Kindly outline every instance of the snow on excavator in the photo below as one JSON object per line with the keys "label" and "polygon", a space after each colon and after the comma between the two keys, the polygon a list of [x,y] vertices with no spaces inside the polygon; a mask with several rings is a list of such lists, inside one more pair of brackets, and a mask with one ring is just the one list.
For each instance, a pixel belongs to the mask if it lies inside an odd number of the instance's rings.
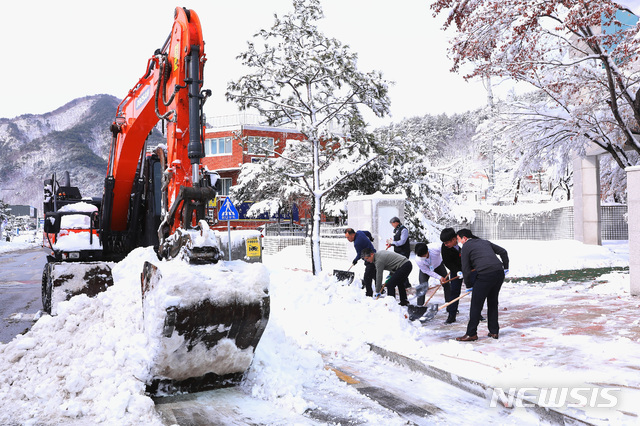
{"label": "snow on excavator", "polygon": [[[205,220],[205,208],[219,190],[218,175],[202,166],[204,129],[203,104],[211,92],[202,89],[205,54],[199,17],[194,11],[176,7],[172,30],[164,45],[148,60],[146,72],[119,105],[111,129],[113,136],[102,199],[83,199],[78,188],[71,185],[68,172],[59,181],[55,174],[44,185],[45,239],[43,244],[50,254],[43,272],[42,297],[44,310],[54,316],[60,303],[80,294],[92,297],[114,285],[110,267],[138,247],[154,247],[159,259],[157,264],[145,263],[141,276],[141,294],[145,333],[161,350],[155,357],[147,392],[156,394],[190,391],[232,385],[239,380],[250,365],[255,348],[267,324],[269,312],[268,280],[234,270],[233,263],[217,269],[211,269],[222,257],[215,235]],[[147,149],[147,137],[160,122],[166,127],[166,146]],[[182,280],[174,271],[189,267],[190,276],[197,275],[200,280]],[[185,265],[176,268],[176,261]]]}

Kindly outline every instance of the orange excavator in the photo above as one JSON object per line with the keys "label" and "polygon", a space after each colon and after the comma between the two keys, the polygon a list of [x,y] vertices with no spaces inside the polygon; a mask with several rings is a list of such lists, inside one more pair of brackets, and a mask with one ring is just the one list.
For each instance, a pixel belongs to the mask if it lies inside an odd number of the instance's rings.
{"label": "orange excavator", "polygon": [[[237,288],[237,277],[233,277],[233,266],[198,271],[199,282],[181,282],[166,265],[180,261],[187,268],[208,268],[222,258],[216,236],[206,223],[206,206],[217,195],[219,176],[202,165],[205,120],[202,106],[211,92],[202,89],[205,60],[204,45],[199,17],[192,9],[176,8],[173,26],[165,44],[148,60],[145,73],[118,106],[111,130],[113,136],[102,199],[83,198],[78,188],[71,185],[68,172],[59,181],[55,175],[44,184],[45,239],[43,244],[49,255],[43,272],[42,289],[43,309],[54,316],[59,304],[79,294],[92,297],[114,285],[110,268],[136,248],[153,246],[161,263],[146,262],[141,273],[141,293],[145,331],[159,350],[147,388],[150,394],[190,391],[236,384],[250,364],[253,352],[267,324],[269,312],[269,297],[266,285],[258,284],[259,290],[239,295],[222,289],[231,282]],[[166,137],[166,145],[147,148],[147,136],[161,124]],[[241,361],[225,359],[241,353]]]}

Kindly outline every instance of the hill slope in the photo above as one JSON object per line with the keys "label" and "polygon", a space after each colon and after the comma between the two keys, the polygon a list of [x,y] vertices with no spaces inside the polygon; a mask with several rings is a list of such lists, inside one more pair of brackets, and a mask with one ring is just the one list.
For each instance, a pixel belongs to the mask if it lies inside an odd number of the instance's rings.
{"label": "hill slope", "polygon": [[52,112],[40,115],[27,114],[11,119],[0,119],[0,198],[10,204],[22,204],[31,205],[41,211],[43,195],[43,180],[51,178],[54,172],[61,176],[64,171],[69,171],[72,185],[79,187],[83,196],[101,198],[112,136],[109,129],[120,101],[116,97],[109,95],[94,95],[74,100]]}

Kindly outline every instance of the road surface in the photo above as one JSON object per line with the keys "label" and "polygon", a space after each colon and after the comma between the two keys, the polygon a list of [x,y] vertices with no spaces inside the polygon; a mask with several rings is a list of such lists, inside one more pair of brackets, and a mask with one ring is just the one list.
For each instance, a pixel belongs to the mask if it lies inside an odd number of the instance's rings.
{"label": "road surface", "polygon": [[0,254],[0,318],[2,322],[0,329],[0,343],[6,343],[13,339],[16,335],[24,332],[32,326],[36,315],[42,309],[41,298],[41,287],[42,271],[46,261],[46,253],[40,248],[36,248]]}

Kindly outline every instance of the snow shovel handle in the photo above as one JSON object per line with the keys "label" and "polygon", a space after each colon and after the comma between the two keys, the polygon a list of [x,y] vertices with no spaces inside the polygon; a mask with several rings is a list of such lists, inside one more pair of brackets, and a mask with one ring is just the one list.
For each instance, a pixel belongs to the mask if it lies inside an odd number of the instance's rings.
{"label": "snow shovel handle", "polygon": [[442,285],[459,278],[457,275],[451,278],[450,278],[444,282],[439,283],[436,287],[436,289],[427,300],[426,299],[422,306],[427,306],[428,303],[433,297],[437,292]]}
{"label": "snow shovel handle", "polygon": [[[450,279],[442,283],[440,283],[437,285],[435,290],[428,299],[426,299],[422,306],[425,307],[426,307],[428,303],[433,297],[437,292],[442,285],[452,280]],[[449,274],[446,275],[449,276]]]}
{"label": "snow shovel handle", "polygon": [[426,299],[422,306],[427,306],[428,303],[433,297],[437,292],[441,286],[441,284],[438,284],[436,287],[436,289],[427,300]]}
{"label": "snow shovel handle", "polygon": [[456,275],[452,277],[441,283],[441,284],[445,284],[457,279],[458,279],[462,278],[457,275]]}
{"label": "snow shovel handle", "polygon": [[466,296],[472,292],[472,288],[468,288],[463,294],[456,298],[438,307],[438,311],[439,311],[448,306],[456,302]]}

